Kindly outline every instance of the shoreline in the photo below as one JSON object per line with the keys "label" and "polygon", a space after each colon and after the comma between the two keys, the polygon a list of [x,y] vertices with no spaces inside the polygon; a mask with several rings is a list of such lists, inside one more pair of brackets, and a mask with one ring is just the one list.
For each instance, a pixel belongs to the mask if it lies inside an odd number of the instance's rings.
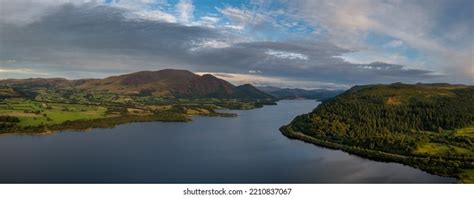
{"label": "shoreline", "polygon": [[456,178],[459,182],[464,183],[474,183],[471,178],[466,178],[462,177],[463,172],[452,170],[448,173],[444,173],[438,172],[429,166],[431,164],[438,164],[442,163],[448,166],[450,162],[449,160],[443,161],[441,162],[442,158],[438,159],[433,159],[429,157],[423,157],[409,156],[368,149],[357,147],[353,147],[340,144],[324,140],[309,136],[297,131],[295,131],[292,129],[290,124],[280,127],[280,132],[285,136],[290,139],[294,139],[319,146],[331,149],[339,150],[355,155],[372,160],[382,162],[393,162],[398,163],[412,167],[426,172],[430,174],[446,177]]}
{"label": "shoreline", "polygon": [[82,120],[66,121],[63,123],[55,125],[47,125],[31,127],[14,127],[5,129],[0,131],[0,135],[14,134],[23,135],[48,135],[68,130],[69,131],[73,131],[82,132],[93,129],[98,129],[113,128],[119,125],[130,123],[155,122],[191,122],[193,116],[220,117],[236,117],[238,114],[226,113],[212,113],[205,115],[190,115],[171,113],[165,113],[167,114],[144,115],[140,116],[134,115],[128,115],[116,117],[111,117],[94,119],[90,120]]}

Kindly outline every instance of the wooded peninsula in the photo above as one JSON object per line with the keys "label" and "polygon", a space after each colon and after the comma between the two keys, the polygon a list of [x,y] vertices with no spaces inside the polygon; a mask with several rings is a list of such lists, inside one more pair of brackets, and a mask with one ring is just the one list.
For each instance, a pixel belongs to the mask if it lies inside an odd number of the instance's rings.
{"label": "wooded peninsula", "polygon": [[355,154],[377,160],[401,163],[418,168],[433,174],[458,177],[462,182],[474,183],[474,86],[439,84],[422,84],[410,85],[397,83],[389,85],[376,85],[356,86],[336,97],[322,103],[310,113],[298,116],[289,124],[281,128],[282,133],[288,137],[301,140],[328,148],[339,149]]}

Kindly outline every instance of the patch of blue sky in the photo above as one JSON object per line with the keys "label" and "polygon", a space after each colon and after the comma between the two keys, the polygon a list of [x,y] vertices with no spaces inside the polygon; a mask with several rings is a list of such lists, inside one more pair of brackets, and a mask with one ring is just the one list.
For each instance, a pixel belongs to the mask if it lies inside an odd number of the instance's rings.
{"label": "patch of blue sky", "polygon": [[274,41],[291,39],[297,37],[302,37],[312,33],[316,30],[310,26],[306,25],[304,22],[290,19],[276,19],[275,23],[276,27],[271,29],[268,31],[261,31],[262,37],[266,37]]}
{"label": "patch of blue sky", "polygon": [[223,6],[222,2],[220,1],[209,1],[211,3],[202,3],[207,1],[194,1],[194,17],[198,19],[202,17],[208,16],[217,17],[222,17],[221,13],[218,12],[217,8],[222,8]]}
{"label": "patch of blue sky", "polygon": [[365,38],[365,42],[370,45],[375,46],[382,46],[389,43],[389,42],[396,41],[397,39],[393,37],[388,36],[384,34],[381,34],[373,32],[369,32]]}
{"label": "patch of blue sky", "polygon": [[285,15],[279,15],[275,17],[275,22],[280,26],[284,28],[285,28],[287,33],[311,33],[315,31],[315,28],[312,27],[305,22],[306,21],[294,19]]}
{"label": "patch of blue sky", "polygon": [[294,38],[298,38],[306,36],[314,32],[315,29],[305,24],[304,22],[283,17],[276,17],[279,19],[273,19],[273,24],[264,24],[258,27],[254,27],[251,29],[247,29],[242,32],[247,33],[255,39],[259,39],[267,41],[277,41],[290,40]]}
{"label": "patch of blue sky", "polygon": [[[244,6],[249,4],[248,0],[243,1],[241,0],[225,0],[221,1],[217,0],[193,0],[195,1],[191,1],[194,7],[194,13],[195,17],[199,17],[209,15],[214,15],[219,14],[218,10],[215,8],[219,8],[221,9],[225,7],[231,7],[240,8]],[[172,6],[174,6],[180,2],[180,0],[168,0],[168,3]]]}
{"label": "patch of blue sky", "polygon": [[365,43],[374,48],[378,50],[382,50],[384,53],[391,54],[398,54],[410,60],[414,60],[419,59],[422,55],[419,50],[416,49],[411,47],[404,42],[396,38],[387,35],[371,32],[369,33],[368,33],[365,39]]}
{"label": "patch of blue sky", "polygon": [[[193,12],[193,16],[195,20],[199,20],[203,17],[215,17],[219,18],[219,24],[224,25],[231,22],[223,16],[217,9],[222,9],[226,7],[231,7],[240,8],[248,4],[248,1],[234,0],[227,0],[223,1],[213,0],[195,0],[191,2],[194,8]],[[168,13],[172,13],[176,12],[176,5],[182,0],[167,0],[168,7],[164,8],[158,4],[154,9],[159,9]]]}

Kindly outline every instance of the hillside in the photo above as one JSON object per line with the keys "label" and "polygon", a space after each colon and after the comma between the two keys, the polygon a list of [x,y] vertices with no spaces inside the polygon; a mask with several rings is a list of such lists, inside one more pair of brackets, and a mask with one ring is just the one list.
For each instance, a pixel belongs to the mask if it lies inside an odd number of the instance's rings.
{"label": "hillside", "polygon": [[299,139],[320,145],[343,150],[368,157],[386,161],[395,161],[410,165],[439,175],[455,175],[466,181],[472,181],[473,176],[465,173],[471,173],[474,168],[474,105],[474,86],[439,84],[422,84],[410,85],[397,83],[389,85],[374,85],[356,86],[340,95],[321,104],[310,113],[296,117],[290,124],[282,128],[283,133],[289,137]]}
{"label": "hillside", "polygon": [[22,94],[19,93],[10,87],[0,87],[0,99],[10,98],[21,97],[22,97]]}
{"label": "hillside", "polygon": [[16,87],[29,88],[43,87],[52,88],[56,88],[73,86],[73,81],[68,80],[63,78],[30,78],[28,79],[12,79],[0,80],[0,86]]}
{"label": "hillside", "polygon": [[260,99],[274,100],[272,96],[258,90],[251,85],[244,85],[244,87],[237,87],[224,80],[218,78],[209,74],[201,76],[185,70],[180,70],[166,69],[158,71],[144,71],[101,79],[92,79],[70,80],[60,78],[44,79],[39,78],[18,80],[16,79],[0,80],[0,86],[14,88],[19,92],[30,92],[26,94],[36,98],[41,89],[48,91],[48,89],[67,90],[72,90],[90,93],[105,92],[120,95],[145,96],[152,96],[171,99],[191,99],[208,98],[231,99],[243,99],[247,100]]}
{"label": "hillside", "polygon": [[263,99],[271,97],[271,98],[275,98],[270,94],[267,94],[268,93],[263,92],[263,93],[266,93],[263,96],[262,93],[261,95],[262,91],[250,84],[245,84],[237,87],[237,89],[239,93],[240,94],[245,95],[243,94],[251,96],[251,98]]}
{"label": "hillside", "polygon": [[288,88],[281,88],[269,86],[263,86],[261,87],[256,87],[259,89],[279,99],[309,99],[320,100],[320,101],[328,99],[333,97],[343,92],[343,90],[339,90],[319,89],[310,89]]}

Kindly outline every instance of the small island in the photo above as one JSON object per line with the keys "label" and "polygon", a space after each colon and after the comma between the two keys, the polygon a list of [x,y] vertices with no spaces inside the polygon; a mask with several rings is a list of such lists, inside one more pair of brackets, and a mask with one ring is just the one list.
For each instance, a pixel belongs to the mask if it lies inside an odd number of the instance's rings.
{"label": "small island", "polygon": [[218,109],[251,109],[274,104],[276,99],[272,96],[263,92],[248,84],[239,86],[235,86],[223,80],[208,74],[200,76],[188,71],[167,69],[158,71],[146,71],[110,77],[103,79],[90,79],[70,80],[58,78],[44,79],[39,78],[18,80],[14,79],[0,80],[0,133],[28,133],[41,134],[64,130],[82,130],[92,128],[106,128],[125,123],[134,122],[164,121],[169,122],[184,122],[191,121],[192,116],[215,116],[232,117],[237,115],[230,113],[219,112]]}
{"label": "small island", "polygon": [[310,113],[298,116],[289,124],[280,128],[284,135],[290,138],[302,140],[306,142],[329,148],[342,150],[347,152],[379,161],[396,162],[411,166],[437,175],[457,177],[464,183],[474,183],[474,86],[439,84],[421,84],[411,85],[396,83],[389,85],[374,85],[356,86],[336,97],[325,101]]}

